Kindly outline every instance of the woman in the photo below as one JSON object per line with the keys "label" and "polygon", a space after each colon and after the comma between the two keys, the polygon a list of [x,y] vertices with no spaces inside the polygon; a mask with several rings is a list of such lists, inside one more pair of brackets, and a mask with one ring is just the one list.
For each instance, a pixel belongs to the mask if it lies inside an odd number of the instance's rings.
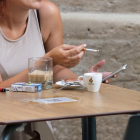
{"label": "woman", "polygon": [[[77,76],[69,70],[67,68],[73,67],[78,64],[84,54],[82,50],[86,45],[84,44],[79,46],[67,45],[63,45],[63,38],[62,23],[59,11],[57,7],[52,3],[46,0],[0,0],[0,75],[1,73],[0,80],[0,87],[9,87],[12,83],[19,82],[27,82],[28,78],[27,73],[28,71],[27,66],[28,58],[35,57],[52,57],[54,66],[54,82],[61,80],[59,79],[77,78]],[[49,140],[53,139],[52,131],[51,130],[46,123],[33,123],[34,130],[40,131],[41,134],[43,132],[39,130],[44,127],[46,132],[44,132],[41,136],[43,140],[44,140],[46,136]],[[94,66],[90,68],[89,72],[98,71],[96,70],[105,64],[105,59]],[[35,8],[39,10],[40,21],[41,33],[40,30],[39,25]],[[107,76],[110,73],[103,73],[103,77]],[[44,134],[49,133],[47,136]],[[106,81],[107,83],[110,81]]]}

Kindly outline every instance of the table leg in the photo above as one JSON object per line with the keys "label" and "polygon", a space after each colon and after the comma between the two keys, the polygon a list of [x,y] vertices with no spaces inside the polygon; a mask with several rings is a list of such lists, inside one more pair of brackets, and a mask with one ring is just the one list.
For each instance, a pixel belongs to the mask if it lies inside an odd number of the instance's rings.
{"label": "table leg", "polygon": [[96,136],[96,118],[94,117],[90,117],[86,118],[82,118],[82,140],[96,140],[97,139]]}
{"label": "table leg", "polygon": [[89,140],[88,135],[88,118],[83,118],[81,119],[82,125],[82,140]]}
{"label": "table leg", "polygon": [[96,140],[97,139],[96,136],[96,118],[94,117],[88,117],[88,131],[89,137],[88,135],[89,139],[90,140]]}
{"label": "table leg", "polygon": [[10,140],[12,134],[16,129],[17,128],[21,126],[23,124],[14,124],[12,125],[7,125],[4,130],[1,136],[0,140]]}

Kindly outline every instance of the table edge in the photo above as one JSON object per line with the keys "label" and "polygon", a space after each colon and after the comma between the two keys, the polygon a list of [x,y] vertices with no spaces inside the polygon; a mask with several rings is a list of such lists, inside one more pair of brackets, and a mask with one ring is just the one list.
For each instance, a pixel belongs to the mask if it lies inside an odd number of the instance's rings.
{"label": "table edge", "polygon": [[29,120],[15,121],[1,122],[0,121],[0,125],[7,125],[11,124],[26,123],[36,122],[47,121],[59,120],[66,119],[74,119],[78,118],[91,117],[95,117],[99,116],[97,117],[102,116],[114,115],[129,114],[135,114],[140,113],[140,110],[135,110],[131,111],[126,111],[116,112],[104,113],[100,113],[90,114],[84,115],[70,116],[57,117],[51,118],[46,118],[48,119],[44,118],[38,119]]}

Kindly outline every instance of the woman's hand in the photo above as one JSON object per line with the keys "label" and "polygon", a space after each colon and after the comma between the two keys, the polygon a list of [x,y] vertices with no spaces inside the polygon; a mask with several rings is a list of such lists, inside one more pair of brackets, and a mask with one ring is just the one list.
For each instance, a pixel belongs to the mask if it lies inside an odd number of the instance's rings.
{"label": "woman's hand", "polygon": [[[90,68],[88,72],[90,73],[94,72],[98,72],[96,71],[100,68],[105,64],[105,60],[103,60],[99,62]],[[102,72],[103,76],[103,78],[104,78],[111,74],[111,72]],[[108,80],[105,80],[106,85],[107,84],[111,82],[111,79],[106,79]],[[115,75],[113,76],[115,77],[119,76],[117,75],[119,74]]]}
{"label": "woman's hand", "polygon": [[82,57],[84,54],[83,48],[87,47],[86,46],[86,44],[80,45],[81,46],[65,45],[66,44],[56,47],[46,54],[44,57],[47,56],[51,57],[52,59],[53,57],[53,64],[56,65],[60,65],[64,67],[69,68],[76,66],[80,61]]}

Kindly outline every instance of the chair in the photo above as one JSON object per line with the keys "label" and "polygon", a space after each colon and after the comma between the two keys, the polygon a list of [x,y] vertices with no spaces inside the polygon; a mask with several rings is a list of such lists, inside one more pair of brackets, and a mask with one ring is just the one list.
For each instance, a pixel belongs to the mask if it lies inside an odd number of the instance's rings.
{"label": "chair", "polygon": [[135,115],[131,117],[130,117],[126,130],[123,140],[140,140],[140,115]]}

